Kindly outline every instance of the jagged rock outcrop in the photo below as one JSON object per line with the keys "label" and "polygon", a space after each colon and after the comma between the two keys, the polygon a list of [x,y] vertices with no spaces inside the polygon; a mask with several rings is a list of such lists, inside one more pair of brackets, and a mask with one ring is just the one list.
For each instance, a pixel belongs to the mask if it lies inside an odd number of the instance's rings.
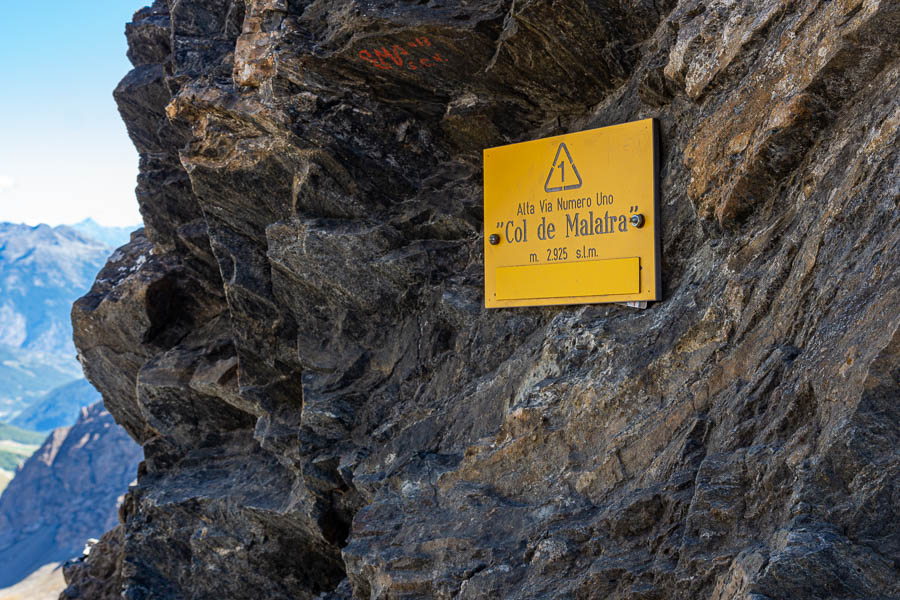
{"label": "jagged rock outcrop", "polygon": [[122,545],[124,535],[122,525],[117,525],[93,543],[85,547],[86,554],[66,563],[63,568],[65,580],[69,584],[59,597],[63,599],[82,599],[119,598],[122,584],[124,553]]}
{"label": "jagged rock outcrop", "polygon": [[43,565],[60,562],[80,556],[87,540],[99,536],[117,523],[117,502],[133,480],[142,451],[113,420],[112,416],[98,402],[82,410],[74,426],[55,429],[42,445],[20,468],[0,499],[0,588],[13,585]]}
{"label": "jagged rock outcrop", "polygon": [[[146,460],[122,509],[123,541],[117,573],[126,598],[770,598],[900,597],[900,526],[897,519],[900,427],[900,154],[900,4],[879,0],[727,2],[361,2],[349,0],[160,0],[138,12],[126,30],[133,65],[114,94],[141,159],[137,193],[147,230],[118,252],[72,311],[80,359],[114,416],[144,448]],[[641,311],[615,305],[499,310],[483,309],[481,154],[483,147],[648,117],[660,124],[664,299]]]}

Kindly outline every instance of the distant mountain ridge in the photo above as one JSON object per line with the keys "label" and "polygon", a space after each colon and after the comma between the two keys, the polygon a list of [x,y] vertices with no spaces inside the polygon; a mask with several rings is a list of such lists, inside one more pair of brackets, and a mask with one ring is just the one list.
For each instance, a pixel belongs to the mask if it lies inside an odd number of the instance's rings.
{"label": "distant mountain ridge", "polygon": [[116,226],[104,226],[99,224],[90,217],[80,222],[67,226],[76,230],[90,238],[103,243],[112,248],[117,248],[127,243],[130,239],[130,234],[141,226],[139,225],[118,227]]}
{"label": "distant mountain ridge", "polygon": [[66,226],[52,227],[45,225],[31,227],[0,222],[0,339],[0,344],[34,352],[56,353],[63,349],[72,348],[71,341],[62,337],[65,329],[59,310],[71,304],[72,291],[86,289],[109,253],[108,246]]}
{"label": "distant mountain ridge", "polygon": [[25,462],[0,498],[0,588],[15,584],[34,570],[48,563],[60,562],[80,555],[87,539],[98,536],[117,523],[117,499],[124,493],[135,476],[137,465],[143,455],[141,447],[134,443],[99,402],[82,410],[74,426],[55,429],[46,439],[38,450]]}
{"label": "distant mountain ridge", "polygon": [[0,420],[9,420],[57,387],[82,378],[81,368],[76,359],[69,313],[74,300],[88,290],[95,276],[117,244],[127,241],[126,227],[106,228],[88,219],[72,226],[59,226],[0,223]]}
{"label": "distant mountain ridge", "polygon": [[93,404],[102,398],[99,393],[87,380],[82,378],[68,383],[53,389],[42,398],[32,403],[10,422],[11,425],[27,430],[47,433],[56,428],[72,424],[77,418],[81,408]]}

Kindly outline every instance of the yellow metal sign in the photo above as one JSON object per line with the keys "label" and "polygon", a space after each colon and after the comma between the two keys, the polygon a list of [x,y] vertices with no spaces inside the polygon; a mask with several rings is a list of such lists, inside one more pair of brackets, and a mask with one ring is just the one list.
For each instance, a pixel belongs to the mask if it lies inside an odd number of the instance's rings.
{"label": "yellow metal sign", "polygon": [[657,170],[656,125],[653,119],[639,121],[484,150],[485,302],[488,308],[518,306],[657,300],[660,286],[656,177]]}

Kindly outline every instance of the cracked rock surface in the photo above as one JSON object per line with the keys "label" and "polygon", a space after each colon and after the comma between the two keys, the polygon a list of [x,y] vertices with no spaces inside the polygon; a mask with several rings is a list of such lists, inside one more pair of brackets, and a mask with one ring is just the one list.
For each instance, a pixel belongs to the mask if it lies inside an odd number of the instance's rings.
{"label": "cracked rock surface", "polygon": [[[133,68],[114,94],[140,158],[137,194],[146,228],[116,253],[72,312],[79,357],[110,412],[144,448],[145,460],[121,510],[122,525],[86,559],[94,597],[149,599],[353,598],[790,599],[900,598],[900,29],[900,3],[884,0],[582,1],[158,0],[126,25]],[[483,308],[482,148],[651,117],[660,123],[663,299],[643,311],[615,305],[489,310]]]}

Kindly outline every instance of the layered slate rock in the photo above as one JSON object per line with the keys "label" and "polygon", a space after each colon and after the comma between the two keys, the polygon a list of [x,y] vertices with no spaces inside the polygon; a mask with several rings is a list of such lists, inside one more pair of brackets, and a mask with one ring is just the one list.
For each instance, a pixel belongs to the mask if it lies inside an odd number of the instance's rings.
{"label": "layered slate rock", "polygon": [[[887,1],[723,2],[357,2],[345,0],[160,0],[137,13],[126,29],[133,68],[114,93],[141,160],[137,194],[147,229],[116,254],[72,313],[81,361],[118,421],[142,444],[147,458],[122,509],[122,540],[91,560],[114,566],[112,593],[131,598],[816,598],[891,597],[900,594],[899,504],[900,250],[900,6]],[[663,300],[642,311],[616,305],[484,310],[481,151],[484,147],[649,117],[658,118],[661,134]]]}

